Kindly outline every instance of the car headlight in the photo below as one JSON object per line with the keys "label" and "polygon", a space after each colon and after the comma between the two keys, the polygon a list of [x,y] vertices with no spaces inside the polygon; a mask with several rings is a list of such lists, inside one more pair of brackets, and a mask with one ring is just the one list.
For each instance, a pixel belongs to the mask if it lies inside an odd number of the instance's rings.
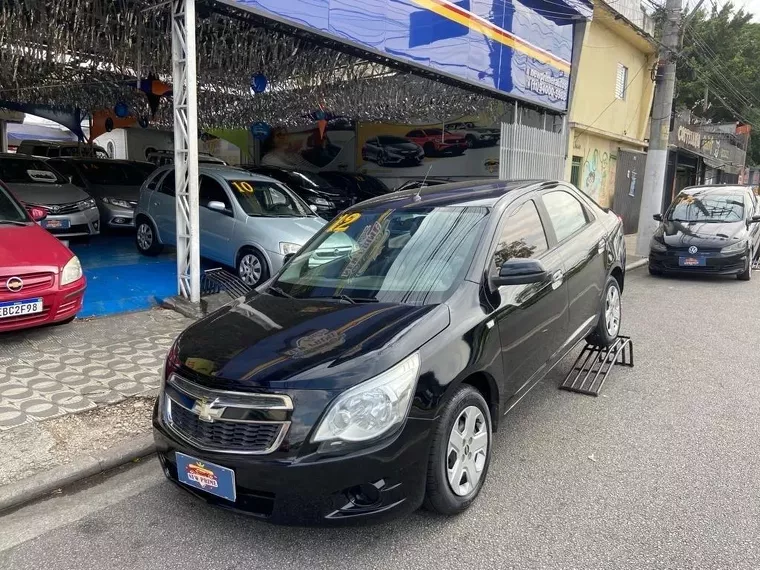
{"label": "car headlight", "polygon": [[419,353],[414,353],[385,372],[346,391],[336,398],[321,421],[313,437],[314,442],[338,441],[345,442],[357,442],[375,439],[401,424],[407,416],[412,401],[420,367]]}
{"label": "car headlight", "polygon": [[280,242],[279,244],[280,254],[285,255],[296,254],[300,250],[301,246],[297,244],[293,243],[285,242]]}
{"label": "car headlight", "polygon": [[328,207],[332,207],[333,205],[331,202],[323,198],[319,197],[315,197],[310,200],[311,203],[318,206]]}
{"label": "car headlight", "polygon": [[725,247],[721,249],[721,253],[726,254],[737,253],[741,253],[748,249],[746,241],[741,240],[733,244]]}
{"label": "car headlight", "polygon": [[650,250],[652,251],[659,252],[663,252],[667,251],[667,248],[665,244],[654,238],[652,238],[650,242]]}
{"label": "car headlight", "polygon": [[132,205],[128,201],[116,198],[108,197],[104,197],[103,200],[104,203],[127,209],[132,209]]}
{"label": "car headlight", "polygon": [[78,280],[82,277],[83,273],[81,264],[77,256],[73,256],[65,265],[61,273],[60,285],[65,286]]}
{"label": "car headlight", "polygon": [[96,203],[94,199],[86,199],[88,200],[83,200],[77,203],[77,206],[80,211],[83,211],[92,208],[96,207]]}

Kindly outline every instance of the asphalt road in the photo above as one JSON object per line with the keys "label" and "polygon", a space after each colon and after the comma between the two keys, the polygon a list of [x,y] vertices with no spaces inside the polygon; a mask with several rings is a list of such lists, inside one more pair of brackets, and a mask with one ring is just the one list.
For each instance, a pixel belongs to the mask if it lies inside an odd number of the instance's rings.
{"label": "asphalt road", "polygon": [[476,504],[460,518],[444,519],[421,512],[388,525],[349,529],[306,529],[277,527],[207,507],[164,482],[154,459],[93,485],[19,510],[0,519],[0,569],[231,569],[235,568],[296,569],[603,568],[759,568],[760,564],[760,382],[759,272],[753,281],[654,279],[639,269],[630,275],[624,295],[624,332],[635,338],[635,369],[616,369],[598,399],[556,389],[572,361],[566,361],[509,415],[495,441],[495,453],[487,484]]}

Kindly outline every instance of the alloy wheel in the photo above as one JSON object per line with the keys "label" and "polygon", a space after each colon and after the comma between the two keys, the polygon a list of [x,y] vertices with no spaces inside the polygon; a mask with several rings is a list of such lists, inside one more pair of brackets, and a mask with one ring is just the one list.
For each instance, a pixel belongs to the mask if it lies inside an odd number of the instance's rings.
{"label": "alloy wheel", "polygon": [[144,251],[148,251],[151,247],[153,243],[153,233],[151,227],[146,223],[141,223],[137,231],[137,241],[140,249]]}
{"label": "alloy wheel", "polygon": [[239,265],[239,277],[246,285],[253,286],[257,285],[261,278],[263,269],[260,261],[257,256],[251,253],[245,253],[241,259]]}
{"label": "alloy wheel", "polygon": [[488,449],[488,425],[482,412],[477,406],[467,406],[459,415],[453,425],[448,442],[446,461],[446,466],[448,481],[452,490],[457,496],[464,497],[477,489],[486,464]]}
{"label": "alloy wheel", "polygon": [[616,338],[619,332],[621,313],[621,305],[620,294],[618,288],[614,286],[610,286],[607,292],[605,304],[605,324],[607,332],[612,339]]}

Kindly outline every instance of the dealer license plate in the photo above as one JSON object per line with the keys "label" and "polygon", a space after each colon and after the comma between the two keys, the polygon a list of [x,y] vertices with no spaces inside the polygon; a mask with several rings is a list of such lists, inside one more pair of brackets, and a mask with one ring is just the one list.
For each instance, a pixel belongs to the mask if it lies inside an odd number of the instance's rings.
{"label": "dealer license plate", "polygon": [[700,267],[706,265],[706,259],[703,257],[679,257],[679,265],[686,267]]}
{"label": "dealer license plate", "polygon": [[36,299],[32,299],[0,303],[0,318],[7,318],[41,313],[43,310],[43,300],[41,297]]}
{"label": "dealer license plate", "polygon": [[177,465],[178,479],[182,483],[233,502],[236,500],[235,473],[231,469],[177,452],[175,453]]}
{"label": "dealer license plate", "polygon": [[47,229],[70,229],[70,220],[66,219],[50,219],[42,221],[42,226]]}

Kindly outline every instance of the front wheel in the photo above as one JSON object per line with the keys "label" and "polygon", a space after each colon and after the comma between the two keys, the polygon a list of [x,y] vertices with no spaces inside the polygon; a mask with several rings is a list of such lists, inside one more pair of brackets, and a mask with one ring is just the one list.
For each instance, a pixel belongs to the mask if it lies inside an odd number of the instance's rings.
{"label": "front wheel", "polygon": [[753,257],[750,253],[748,256],[746,268],[742,272],[737,275],[737,279],[743,281],[750,281],[752,273],[752,261]]}
{"label": "front wheel", "polygon": [[255,288],[267,279],[269,274],[266,262],[260,253],[252,249],[247,249],[242,252],[239,257],[237,269],[239,278],[247,285],[252,288]]}
{"label": "front wheel", "polygon": [[591,343],[597,346],[604,347],[608,347],[612,345],[619,335],[621,320],[621,302],[620,287],[618,282],[614,277],[610,276],[607,280],[600,310],[597,326],[587,339]]}
{"label": "front wheel", "polygon": [[140,253],[147,256],[156,256],[160,254],[163,248],[162,244],[157,240],[157,233],[154,226],[149,220],[143,218],[138,221],[136,229],[136,246]]}
{"label": "front wheel", "polygon": [[429,510],[446,515],[452,515],[460,513],[467,509],[477,497],[485,481],[490,463],[492,443],[492,426],[489,408],[482,395],[472,386],[462,385],[456,391],[444,407],[435,429],[428,465],[425,506]]}

